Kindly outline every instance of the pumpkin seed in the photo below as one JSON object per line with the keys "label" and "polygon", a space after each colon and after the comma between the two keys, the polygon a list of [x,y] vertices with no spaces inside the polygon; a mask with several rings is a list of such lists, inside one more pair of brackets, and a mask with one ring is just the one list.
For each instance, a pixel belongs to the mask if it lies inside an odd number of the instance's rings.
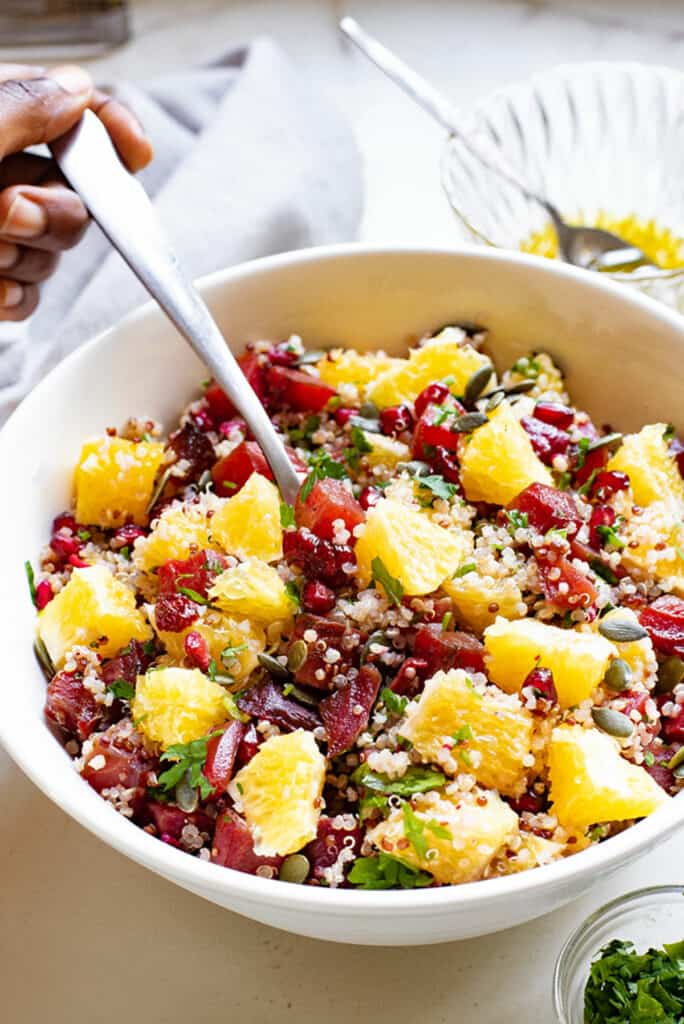
{"label": "pumpkin seed", "polygon": [[212,479],[211,470],[206,469],[201,475],[197,483],[197,487],[199,491],[204,492],[208,489],[209,485],[212,483]]}
{"label": "pumpkin seed", "polygon": [[304,352],[297,358],[297,366],[309,365],[317,363],[327,355],[326,350],[309,350]]}
{"label": "pumpkin seed", "polygon": [[503,391],[506,396],[511,396],[525,394],[532,390],[536,385],[536,381],[532,379],[525,379],[515,384],[504,388]]}
{"label": "pumpkin seed", "polygon": [[497,391],[492,393],[487,403],[486,407],[486,411],[490,412],[497,408],[504,400],[504,395],[503,391]]}
{"label": "pumpkin seed", "polygon": [[316,698],[309,693],[289,682],[283,689],[284,696],[291,696],[301,703],[314,707],[318,707],[319,703],[319,699]]}
{"label": "pumpkin seed", "polygon": [[34,652],[44,675],[48,682],[54,677],[56,670],[45,644],[41,638],[36,638],[34,645]]}
{"label": "pumpkin seed", "polygon": [[175,800],[179,808],[186,813],[193,813],[197,808],[199,801],[198,790],[190,785],[187,775],[177,783],[175,790]]}
{"label": "pumpkin seed", "polygon": [[372,433],[381,433],[380,420],[364,417],[360,415],[355,415],[350,417],[350,424],[353,426]]}
{"label": "pumpkin seed", "polygon": [[633,732],[633,724],[629,718],[621,712],[615,710],[607,707],[593,707],[591,713],[595,724],[603,731],[612,736],[616,737],[625,738],[631,736]]}
{"label": "pumpkin seed", "polygon": [[272,655],[262,652],[257,655],[258,661],[261,666],[278,679],[287,680],[290,678],[290,671],[274,657]]}
{"label": "pumpkin seed", "polygon": [[159,499],[165,488],[167,483],[171,476],[174,465],[170,465],[166,469],[159,478],[144,513],[149,514]]}
{"label": "pumpkin seed", "polygon": [[658,673],[658,677],[655,689],[656,693],[662,694],[671,692],[684,678],[684,661],[680,658],[676,656],[670,656],[659,666]]}
{"label": "pumpkin seed", "polygon": [[363,418],[379,421],[379,409],[376,404],[370,401],[366,401],[360,406],[358,415]]}
{"label": "pumpkin seed", "polygon": [[602,681],[604,686],[615,692],[620,692],[628,688],[631,683],[633,673],[628,663],[622,659],[616,658],[611,663]]}
{"label": "pumpkin seed", "polygon": [[678,779],[684,778],[684,765],[678,765],[673,771],[673,775]]}
{"label": "pumpkin seed", "polygon": [[451,427],[452,432],[461,433],[469,433],[488,422],[488,418],[484,413],[476,412],[472,412],[456,417],[453,421]]}
{"label": "pumpkin seed", "polygon": [[431,474],[431,467],[426,463],[420,460],[411,460],[407,462],[399,462],[397,465],[397,471],[405,471],[414,476],[422,476]]}
{"label": "pumpkin seed", "polygon": [[603,448],[616,449],[621,444],[623,435],[620,433],[614,432],[604,436],[588,445],[587,452],[595,451]]}
{"label": "pumpkin seed", "polygon": [[294,673],[304,664],[308,656],[308,647],[306,643],[303,639],[298,639],[292,645],[289,650],[287,660],[287,666],[290,671]]}
{"label": "pumpkin seed", "polygon": [[306,856],[298,853],[287,856],[282,863],[279,872],[279,878],[281,881],[298,884],[305,882],[309,874],[310,868],[310,864]]}
{"label": "pumpkin seed", "polygon": [[648,635],[646,630],[638,623],[626,619],[610,618],[601,621],[598,627],[599,632],[606,638],[612,641],[620,643],[634,642],[646,638]]}
{"label": "pumpkin seed", "polygon": [[676,752],[667,764],[668,769],[674,772],[679,768],[684,766],[684,745]]}
{"label": "pumpkin seed", "polygon": [[491,378],[494,371],[492,364],[485,364],[473,373],[466,385],[464,392],[464,403],[468,406],[472,406],[481,395]]}

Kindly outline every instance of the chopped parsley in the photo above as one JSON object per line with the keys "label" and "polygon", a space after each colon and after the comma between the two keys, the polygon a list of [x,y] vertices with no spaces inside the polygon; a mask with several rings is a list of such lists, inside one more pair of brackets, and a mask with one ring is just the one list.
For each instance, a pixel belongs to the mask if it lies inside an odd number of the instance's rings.
{"label": "chopped parsley", "polygon": [[640,955],[630,941],[614,940],[602,948],[597,958],[593,961],[584,994],[584,1019],[587,1024],[679,1024],[684,1020],[684,941],[664,945],[658,949],[652,948]]}
{"label": "chopped parsley", "polygon": [[221,651],[220,656],[223,665],[227,668],[229,663],[236,660],[238,654],[248,649],[248,644],[245,642],[234,646],[228,645]]}
{"label": "chopped parsley", "polygon": [[619,523],[612,526],[606,525],[597,525],[596,530],[605,546],[611,550],[621,550],[625,547],[625,543],[620,538],[617,534],[616,529]]}
{"label": "chopped parsley", "polygon": [[344,449],[344,457],[350,467],[354,470],[358,469],[361,457],[373,450],[373,446],[367,439],[363,430],[360,426],[354,425],[351,429],[351,445]]}
{"label": "chopped parsley", "polygon": [[410,766],[404,775],[396,779],[392,779],[381,773],[372,771],[367,765],[363,764],[353,772],[352,778],[355,783],[373,791],[387,795],[409,796],[419,793],[439,788],[445,784],[447,778],[440,772],[430,768],[419,766]]}
{"label": "chopped parsley", "polygon": [[188,598],[197,604],[207,606],[211,606],[211,601],[195,590],[191,588],[182,586],[177,586],[176,588],[177,592]]}
{"label": "chopped parsley", "polygon": [[117,679],[106,687],[107,691],[112,693],[116,698],[129,701],[135,696],[135,687],[129,682],[123,679]]}
{"label": "chopped parsley", "polygon": [[453,836],[449,830],[434,819],[425,820],[417,817],[408,802],[403,805],[402,810],[404,825],[404,834],[420,859],[425,859],[429,846],[429,841],[425,833],[429,831],[434,837],[452,840]]}
{"label": "chopped parsley", "polygon": [[359,817],[362,822],[369,818],[376,816],[376,811],[379,812],[381,817],[385,816],[389,809],[389,801],[386,795],[368,792],[360,797],[358,804],[359,810]]}
{"label": "chopped parsley", "polygon": [[507,511],[505,512],[509,525],[514,531],[518,529],[524,529],[528,528],[529,524],[528,514],[515,509]]}
{"label": "chopped parsley", "polygon": [[300,589],[298,585],[295,581],[291,580],[285,584],[286,595],[294,606],[297,611],[301,608],[301,600]]}
{"label": "chopped parsley", "polygon": [[424,507],[432,505],[436,497],[437,498],[448,501],[457,493],[458,489],[456,485],[445,480],[444,477],[438,474],[432,474],[424,476],[419,476],[415,478],[415,482],[421,491],[429,491],[429,495],[420,495],[419,500]]}
{"label": "chopped parsley", "polygon": [[356,858],[348,877],[349,881],[359,888],[368,890],[379,889],[389,889],[399,887],[403,889],[419,888],[431,885],[434,881],[431,875],[423,871],[418,870],[398,859],[383,852],[376,856]]}
{"label": "chopped parsley", "polygon": [[77,531],[77,535],[80,541],[84,543],[91,539],[91,534],[89,530],[82,528]]}
{"label": "chopped parsley", "polygon": [[324,449],[319,449],[312,453],[309,459],[309,473],[300,491],[300,497],[303,502],[308,498],[316,482],[325,478],[342,479],[348,475],[344,465],[334,459]]}
{"label": "chopped parsley", "polygon": [[469,724],[465,724],[458,729],[452,736],[454,743],[454,748],[452,752],[468,767],[472,767],[472,761],[469,753],[465,748],[466,743],[473,739],[473,733]]}
{"label": "chopped parsley", "polygon": [[447,611],[444,615],[441,622],[441,627],[442,631],[448,631],[450,625],[453,617],[453,613],[451,611]]}
{"label": "chopped parsley", "polygon": [[471,572],[476,571],[477,566],[475,562],[470,562],[465,564],[460,567],[453,573],[452,578],[453,579],[459,578],[464,576]]}
{"label": "chopped parsley", "polygon": [[654,754],[650,751],[646,751],[644,754],[644,762],[648,767],[652,767],[655,763],[655,758]]}
{"label": "chopped parsley", "polygon": [[283,529],[290,527],[295,525],[295,519],[294,508],[290,505],[284,502],[280,502],[280,522]]}
{"label": "chopped parsley", "polygon": [[409,702],[407,697],[397,694],[389,688],[384,688],[380,694],[380,700],[385,706],[390,713],[399,716],[403,714]]}
{"label": "chopped parsley", "polygon": [[390,601],[398,607],[401,603],[404,592],[403,586],[399,580],[391,576],[380,556],[375,556],[371,562],[372,578],[375,583],[380,583]]}
{"label": "chopped parsley", "polygon": [[536,380],[542,371],[542,367],[538,360],[533,356],[526,356],[518,359],[511,368],[513,372],[521,375],[526,378]]}
{"label": "chopped parsley", "polygon": [[321,420],[320,416],[316,415],[310,415],[304,422],[303,427],[291,428],[288,431],[288,435],[291,441],[296,442],[294,443],[303,441],[307,442],[311,441],[313,434],[317,431],[320,426]]}
{"label": "chopped parsley", "polygon": [[590,566],[594,573],[608,583],[613,586],[618,583],[618,578],[611,568],[599,559],[596,558],[591,560]]}
{"label": "chopped parsley", "polygon": [[33,568],[30,561],[26,560],[24,566],[31,598],[33,605],[37,608],[37,598]]}
{"label": "chopped parsley", "polygon": [[223,730],[218,730],[208,735],[184,744],[173,744],[162,754],[160,760],[173,762],[172,766],[160,775],[158,780],[161,788],[167,792],[172,789],[187,775],[189,785],[194,788],[199,788],[201,799],[207,799],[214,789],[203,771],[206,762],[208,742],[211,738],[222,734]]}

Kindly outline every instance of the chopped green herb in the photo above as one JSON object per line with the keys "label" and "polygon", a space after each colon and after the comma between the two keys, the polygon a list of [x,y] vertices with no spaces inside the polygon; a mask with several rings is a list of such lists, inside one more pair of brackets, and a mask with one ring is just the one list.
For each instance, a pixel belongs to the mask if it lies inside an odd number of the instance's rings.
{"label": "chopped green herb", "polygon": [[283,529],[290,527],[295,525],[295,519],[294,508],[290,505],[284,502],[280,502],[280,522]]}
{"label": "chopped green herb", "polygon": [[453,616],[453,612],[449,611],[444,614],[442,619],[441,626],[442,631],[447,631],[451,623]]}
{"label": "chopped green herb", "polygon": [[235,696],[231,693],[226,693],[223,700],[227,712],[230,718],[244,723],[249,721],[249,716],[240,710],[236,702]]}
{"label": "chopped green herb", "polygon": [[452,752],[464,764],[468,767],[472,767],[472,760],[469,752],[465,748],[468,741],[473,739],[473,733],[469,724],[464,724],[453,734],[454,748]]}
{"label": "chopped green herb", "polygon": [[[148,640],[143,643],[143,651],[147,657],[151,658],[156,656],[157,651],[156,644],[154,640]],[[124,653],[123,651],[120,653]]]}
{"label": "chopped green herb", "polygon": [[422,819],[418,818],[412,809],[410,803],[407,802],[403,804],[402,810],[405,836],[413,847],[417,855],[421,860],[425,858],[428,848],[428,841],[424,834],[425,830],[425,823]]}
{"label": "chopped green herb", "polygon": [[512,371],[530,379],[536,380],[542,371],[542,367],[538,360],[532,356],[526,356],[518,359],[511,367]]}
{"label": "chopped green herb", "polygon": [[207,606],[211,606],[211,601],[207,598],[206,598],[195,590],[187,587],[180,587],[176,586],[177,592],[185,596],[194,602],[201,605]]}
{"label": "chopped green herb", "polygon": [[408,768],[404,775],[396,779],[390,779],[384,774],[372,771],[367,765],[363,764],[353,772],[352,778],[355,783],[373,791],[388,795],[409,796],[439,788],[445,784],[446,780],[445,776],[440,772],[430,768],[419,766],[412,766]]}
{"label": "chopped green herb", "polygon": [[392,714],[399,716],[403,714],[409,702],[407,697],[395,693],[390,688],[384,688],[380,693],[380,700]]}
{"label": "chopped green herb", "polygon": [[577,445],[577,450],[575,454],[575,458],[574,467],[575,471],[583,467],[586,460],[586,456],[591,443],[589,438],[583,437],[579,441]]}
{"label": "chopped green herb", "polygon": [[119,555],[123,557],[129,561],[131,556],[131,551],[130,546],[127,545],[119,549]]}
{"label": "chopped green herb", "polygon": [[397,606],[400,605],[404,593],[404,589],[400,581],[390,575],[381,558],[377,556],[371,561],[372,578],[375,583],[380,583],[390,601]]}
{"label": "chopped green herb", "polygon": [[518,529],[524,529],[528,528],[529,524],[528,514],[515,509],[505,512],[509,525],[514,531]]}
{"label": "chopped green herb", "polygon": [[203,771],[206,762],[208,741],[213,737],[222,734],[223,730],[217,730],[207,735],[184,744],[173,744],[162,754],[160,760],[173,762],[172,766],[159,776],[159,785],[167,792],[174,788],[188,773],[188,784],[193,788],[199,788],[201,799],[207,799],[212,792],[213,788]]}
{"label": "chopped green herb", "polygon": [[431,474],[426,476],[416,476],[415,481],[420,490],[426,490],[430,492],[431,497],[424,499],[421,496],[421,504],[427,505],[431,505],[436,498],[448,501],[457,493],[457,486],[446,481],[443,476],[436,474]]}
{"label": "chopped green herb", "polygon": [[403,889],[419,888],[431,885],[434,880],[428,873],[415,869],[399,859],[381,852],[378,856],[356,858],[348,877],[350,882],[359,888],[368,890],[379,889],[387,889],[399,887]]}
{"label": "chopped green herb", "polygon": [[357,470],[362,456],[372,451],[373,447],[366,437],[363,429],[358,424],[351,427],[351,446],[344,449],[344,457],[351,469]]}
{"label": "chopped green herb", "polygon": [[313,434],[317,431],[320,426],[321,420],[320,416],[316,415],[312,415],[307,418],[302,427],[288,429],[288,437],[294,442],[303,441],[310,441]]}
{"label": "chopped green herb", "polygon": [[445,839],[449,841],[453,840],[453,836],[450,830],[438,822],[434,819],[431,819],[425,823],[425,828],[429,831],[436,837]]}
{"label": "chopped green herb", "polygon": [[383,818],[389,810],[389,801],[387,796],[370,792],[368,792],[360,798],[358,803],[360,820],[363,821],[371,817],[375,817],[378,810]]}
{"label": "chopped green herb", "polygon": [[33,605],[37,608],[37,598],[33,568],[30,561],[26,559],[24,566],[31,598]]}
{"label": "chopped green herb", "polygon": [[463,565],[456,570],[452,575],[452,579],[459,578],[464,576],[471,572],[476,571],[476,563],[471,562]]}
{"label": "chopped green herb", "polygon": [[592,963],[584,994],[584,1021],[588,1024],[680,1024],[684,1019],[684,941],[665,945],[658,949],[652,948],[640,955],[630,941],[614,940],[603,947]]}
{"label": "chopped green herb", "polygon": [[453,735],[453,740],[456,745],[464,744],[469,740],[473,740],[473,733],[469,724],[465,724],[458,729]]}
{"label": "chopped green herb", "polygon": [[618,582],[618,578],[611,568],[599,559],[591,559],[590,566],[594,573],[611,585],[615,586]]}
{"label": "chopped green herb", "polygon": [[650,751],[646,751],[644,754],[644,762],[648,767],[652,767],[655,763],[655,758],[654,754]]}
{"label": "chopped green herb", "polygon": [[663,433],[663,439],[667,442],[671,441],[674,437],[676,432],[675,428],[672,424],[668,424]]}
{"label": "chopped green herb", "polygon": [[130,683],[123,679],[117,679],[106,687],[107,691],[111,692],[116,698],[129,701],[135,696],[135,687]]}
{"label": "chopped green herb", "polygon": [[309,473],[300,491],[300,499],[305,502],[317,481],[327,478],[342,479],[348,475],[344,465],[334,459],[323,449],[318,449],[309,456]]}
{"label": "chopped green herb", "polygon": [[594,469],[589,476],[585,482],[578,488],[577,493],[583,496],[589,494],[592,488],[598,474],[598,470]]}
{"label": "chopped green herb", "polygon": [[227,668],[227,663],[235,660],[238,654],[248,649],[248,644],[245,642],[234,646],[227,645],[221,652],[220,656],[223,663]]}
{"label": "chopped green herb", "polygon": [[84,543],[91,539],[91,534],[89,530],[81,528],[77,531],[77,535],[80,541]]}
{"label": "chopped green herb", "polygon": [[285,584],[285,589],[287,596],[294,606],[296,610],[299,610],[301,603],[301,596],[299,587],[295,581],[291,580]]}
{"label": "chopped green herb", "polygon": [[237,484],[231,481],[227,480],[222,480],[221,485],[222,487],[229,490],[233,490],[237,488]]}
{"label": "chopped green herb", "polygon": [[595,529],[603,541],[605,546],[611,550],[621,550],[625,547],[625,543],[621,540],[617,534],[615,526],[599,525]]}

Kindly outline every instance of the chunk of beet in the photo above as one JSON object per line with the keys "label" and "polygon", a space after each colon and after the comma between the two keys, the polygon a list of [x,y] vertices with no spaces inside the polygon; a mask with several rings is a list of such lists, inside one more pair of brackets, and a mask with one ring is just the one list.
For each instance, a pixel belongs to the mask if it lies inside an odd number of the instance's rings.
{"label": "chunk of beet", "polygon": [[216,494],[222,497],[232,497],[241,489],[254,472],[258,473],[270,480],[274,479],[272,472],[258,444],[253,441],[243,441],[214,465],[212,469],[212,479],[214,483]]}
{"label": "chunk of beet", "polygon": [[196,479],[215,463],[215,455],[213,445],[206,435],[192,422],[188,422],[181,428],[170,435],[168,444],[173,450],[179,461],[187,462],[188,466],[182,477],[174,478],[185,483]]}
{"label": "chunk of beet", "polygon": [[236,764],[241,767],[248,763],[257,752],[260,746],[264,742],[265,737],[257,731],[253,723],[246,724],[246,730],[237,750],[236,759]]}
{"label": "chunk of beet", "polygon": [[555,456],[560,455],[565,455],[570,445],[570,436],[566,431],[532,416],[533,417],[522,417],[521,424],[527,433],[533,448],[540,460],[546,464],[551,465]]}
{"label": "chunk of beet", "polygon": [[600,501],[604,501],[617,492],[628,489],[630,483],[629,476],[624,472],[613,470],[602,470],[597,473],[591,487],[591,497]]}
{"label": "chunk of beet", "polygon": [[210,550],[204,550],[186,559],[172,559],[163,564],[158,568],[157,573],[160,594],[175,594],[180,586],[194,591],[206,598],[216,578],[227,566],[227,559],[221,553]]}
{"label": "chunk of beet", "polygon": [[[330,867],[337,861],[342,849],[350,849],[355,857],[360,853],[362,835],[360,827],[356,821],[353,825],[342,824],[341,819],[336,819],[323,815],[319,820],[316,838],[309,843],[304,851],[311,865],[311,877],[320,881],[326,881],[325,869]],[[345,876],[352,863],[351,859],[341,867]]]}
{"label": "chunk of beet", "polygon": [[640,619],[641,624],[647,631],[655,648],[663,654],[684,657],[684,600],[671,595],[666,595],[656,599],[652,604],[641,612]]}
{"label": "chunk of beet", "polygon": [[[92,739],[92,747],[88,759],[81,772],[84,779],[98,792],[119,786],[131,791],[129,804],[135,816],[140,813],[151,774],[156,769],[156,762],[144,748],[141,737],[131,727],[130,721],[122,721],[111,726],[105,732],[95,735]],[[101,755],[105,762],[98,768],[93,766],[93,761]]]}
{"label": "chunk of beet", "polygon": [[333,541],[335,529],[333,525],[336,520],[342,520],[349,533],[358,525],[364,521],[364,513],[361,506],[341,480],[326,478],[316,482],[304,501],[298,496],[295,508],[295,515],[297,526],[306,528],[321,538]]}
{"label": "chunk of beet", "polygon": [[664,748],[660,743],[656,742],[645,748],[645,753],[651,753],[653,759],[651,764],[644,762],[643,766],[651,776],[665,791],[674,796],[680,791],[673,772],[668,768],[668,764],[682,744],[676,743]]}
{"label": "chunk of beet", "polygon": [[[668,743],[673,743],[684,744],[684,706],[680,706],[676,714],[672,718],[661,714],[660,724],[662,737]],[[671,695],[667,695],[667,699],[671,699]],[[666,701],[660,700],[661,704]]]}
{"label": "chunk of beet", "polygon": [[463,406],[453,398],[448,404],[454,413],[445,417],[443,408],[436,405],[429,404],[418,420],[413,436],[412,451],[414,458],[421,459],[429,459],[430,449],[438,446],[450,452],[456,452],[460,439],[462,435],[454,430],[453,426],[457,417],[466,411]]}
{"label": "chunk of beet", "polygon": [[537,419],[547,424],[566,431],[572,424],[575,416],[575,410],[559,403],[544,401],[538,401],[534,407],[533,416]]}
{"label": "chunk of beet", "polygon": [[521,690],[524,696],[527,689],[536,700],[535,714],[547,714],[552,707],[558,704],[558,698],[552,672],[548,668],[538,667],[531,670],[525,678]]}
{"label": "chunk of beet", "polygon": [[467,671],[484,672],[484,646],[475,636],[461,631],[444,631],[439,624],[425,624],[416,632],[413,651],[415,657],[427,661],[429,675],[441,669],[460,668]]}
{"label": "chunk of beet", "polygon": [[573,471],[573,485],[578,488],[586,483],[593,475],[598,473],[607,464],[609,457],[609,452],[607,447],[600,447],[584,454],[579,450],[575,451],[571,459],[571,468]]}
{"label": "chunk of beet", "polygon": [[319,579],[327,585],[334,588],[343,587],[350,582],[351,576],[349,572],[345,571],[345,567],[351,567],[352,572],[356,562],[354,550],[347,545],[335,545],[331,541],[323,539],[305,528],[294,530],[287,530],[283,535],[283,547],[284,557],[303,572],[310,579]]}
{"label": "chunk of beet", "polygon": [[100,673],[107,686],[119,680],[123,680],[134,686],[138,675],[144,673],[153,659],[153,653],[147,653],[145,646],[137,641],[133,640],[116,656],[103,664]]}
{"label": "chunk of beet", "polygon": [[596,600],[598,593],[590,579],[573,565],[564,555],[557,554],[555,557],[538,555],[536,559],[539,576],[545,598],[560,609],[589,608]]}
{"label": "chunk of beet", "polygon": [[423,684],[430,674],[428,661],[424,658],[418,658],[412,655],[404,661],[391,683],[390,688],[394,693],[412,698],[422,689]]}
{"label": "chunk of beet", "polygon": [[212,786],[216,795],[224,793],[232,777],[235,761],[240,744],[245,735],[246,727],[241,721],[233,720],[224,725],[222,732],[212,737],[207,744],[207,755],[204,770],[204,774]]}
{"label": "chunk of beet", "polygon": [[602,548],[605,544],[605,540],[602,535],[603,531],[598,528],[603,527],[612,527],[616,520],[616,514],[613,508],[609,506],[598,505],[592,509],[589,524],[589,533],[590,543],[596,548]]}
{"label": "chunk of beet", "polygon": [[56,674],[48,684],[47,688],[45,710],[46,717],[70,735],[84,741],[97,727],[103,719],[103,705],[97,703],[92,693],[84,686],[81,674],[63,671]]}
{"label": "chunk of beet", "polygon": [[189,824],[195,825],[201,832],[211,833],[213,829],[213,823],[207,815],[201,812],[186,813],[178,807],[171,804],[165,804],[154,802],[147,802],[146,809],[160,836],[169,836],[176,840],[180,839],[183,828]]}
{"label": "chunk of beet", "polygon": [[581,520],[575,501],[571,495],[554,487],[539,483],[533,483],[523,490],[507,507],[511,510],[517,510],[527,515],[529,524],[544,534],[553,528],[560,529],[567,528],[569,533],[575,533],[579,527]]}
{"label": "chunk of beet", "polygon": [[[334,676],[345,673],[358,657],[360,646],[360,634],[357,630],[348,628],[342,623],[316,615],[304,613],[298,616],[293,630],[291,644],[304,639],[304,634],[315,633],[317,638],[312,641],[306,640],[308,651],[306,658],[295,672],[294,677],[298,684],[321,690],[331,690]],[[328,661],[325,656],[327,650],[337,651],[341,657],[335,662]]]}
{"label": "chunk of beet", "polygon": [[199,617],[199,605],[183,594],[161,594],[156,602],[154,613],[156,626],[160,631],[171,632],[181,632],[196,621]]}
{"label": "chunk of beet", "polygon": [[320,702],[320,711],[328,741],[328,756],[333,757],[351,748],[358,737],[367,727],[371,710],[378,693],[381,682],[381,675],[373,665],[364,665],[359,671],[358,675]]}
{"label": "chunk of beet", "polygon": [[266,386],[270,404],[277,407],[284,405],[298,411],[307,412],[319,412],[325,407],[330,399],[336,396],[337,392],[320,379],[300,370],[279,366],[270,366],[266,375]]}
{"label": "chunk of beet", "polygon": [[293,731],[300,728],[312,731],[322,724],[320,717],[316,711],[299,703],[283,694],[273,681],[269,679],[250,688],[238,699],[237,703],[242,711],[257,718],[266,720],[286,731]]}
{"label": "chunk of beet", "polygon": [[[259,398],[263,402],[265,391],[265,357],[253,351],[248,350],[239,357],[237,361],[246,379]],[[236,410],[226,395],[216,382],[212,380],[206,389],[205,396],[210,414],[217,425],[232,418],[236,415]]]}
{"label": "chunk of beet", "polygon": [[548,797],[544,794],[538,794],[533,790],[529,790],[518,798],[507,798],[507,801],[513,810],[520,814],[525,813],[538,814],[544,811],[547,807],[548,803]]}
{"label": "chunk of beet", "polygon": [[256,874],[258,868],[268,866],[273,868],[276,875],[283,858],[279,856],[273,857],[262,857],[255,854],[252,835],[245,821],[232,810],[227,810],[217,818],[211,853],[211,859],[213,863],[249,874]]}

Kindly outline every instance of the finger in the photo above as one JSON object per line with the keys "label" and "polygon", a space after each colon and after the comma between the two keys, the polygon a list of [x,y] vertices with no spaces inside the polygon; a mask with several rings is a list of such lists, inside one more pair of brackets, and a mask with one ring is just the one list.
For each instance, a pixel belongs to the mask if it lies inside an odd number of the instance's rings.
{"label": "finger", "polygon": [[39,288],[34,284],[25,285],[9,280],[0,277],[0,321],[19,321],[27,318],[36,308],[39,298]]}
{"label": "finger", "polygon": [[68,65],[54,70],[49,77],[0,80],[0,122],[2,129],[0,140],[0,159],[11,153],[19,152],[29,146],[51,141],[64,133],[76,123],[87,106],[92,94],[92,83],[87,73],[76,66]]}
{"label": "finger", "polygon": [[87,210],[78,196],[61,183],[47,183],[42,186],[13,186],[0,192],[0,240],[23,244],[30,247],[54,251],[69,249],[78,242],[86,230],[89,220]]}
{"label": "finger", "polygon": [[105,126],[122,160],[131,172],[136,172],[148,165],[153,155],[152,147],[136,117],[122,104],[101,90],[95,89],[90,105]]}
{"label": "finger", "polygon": [[0,81],[5,81],[13,79],[27,79],[43,77],[46,72],[44,67],[33,65],[27,65],[12,63],[0,63]]}
{"label": "finger", "polygon": [[35,284],[46,280],[56,269],[60,256],[55,252],[27,247],[5,242],[0,242],[0,275],[5,279],[28,284]]}
{"label": "finger", "polygon": [[10,155],[0,163],[0,190],[12,185],[41,185],[47,180],[59,180],[61,176],[55,162],[51,159],[26,152]]}

